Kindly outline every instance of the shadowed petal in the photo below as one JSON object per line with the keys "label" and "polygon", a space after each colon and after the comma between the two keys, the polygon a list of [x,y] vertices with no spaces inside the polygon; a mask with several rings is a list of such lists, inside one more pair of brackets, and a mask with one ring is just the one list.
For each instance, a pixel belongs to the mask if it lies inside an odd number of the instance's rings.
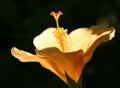
{"label": "shadowed petal", "polygon": [[[65,76],[65,72],[74,80],[77,82],[81,74],[83,66],[84,66],[83,55],[83,51],[81,50],[75,52],[67,53],[63,53],[58,49],[54,47],[52,48],[48,48],[38,51],[37,49],[36,52],[38,56],[40,55],[44,56],[45,59],[49,59],[49,61],[53,67],[56,71],[57,73],[61,74],[62,78],[64,78],[66,80]],[[56,66],[54,66],[55,64]],[[57,68],[55,67],[57,66]]]}

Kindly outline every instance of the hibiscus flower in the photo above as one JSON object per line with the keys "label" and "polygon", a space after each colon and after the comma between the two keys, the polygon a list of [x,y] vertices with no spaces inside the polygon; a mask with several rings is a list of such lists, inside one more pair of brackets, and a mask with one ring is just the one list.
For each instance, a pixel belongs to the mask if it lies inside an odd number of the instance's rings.
{"label": "hibiscus flower", "polygon": [[85,65],[91,58],[97,46],[104,41],[106,41],[110,40],[114,37],[115,33],[115,31],[114,27],[104,28],[103,28],[99,26],[92,26],[89,28],[79,28],[74,30],[69,34],[66,32],[68,31],[63,29],[65,28],[59,27],[58,19],[59,21],[59,16],[63,14],[61,11],[58,11],[58,13],[53,12],[52,11],[50,15],[53,15],[55,19],[57,27],[55,28],[52,27],[48,28],[45,30],[39,35],[34,38],[33,43],[34,44],[36,48],[35,50],[36,54],[32,54],[28,52],[21,50],[18,49],[14,47],[11,50],[12,55],[18,59],[23,62],[38,62],[45,68],[56,74],[58,76],[66,83],[67,83],[66,74],[73,80],[77,83],[78,83],[78,81],[81,76],[82,71]]}

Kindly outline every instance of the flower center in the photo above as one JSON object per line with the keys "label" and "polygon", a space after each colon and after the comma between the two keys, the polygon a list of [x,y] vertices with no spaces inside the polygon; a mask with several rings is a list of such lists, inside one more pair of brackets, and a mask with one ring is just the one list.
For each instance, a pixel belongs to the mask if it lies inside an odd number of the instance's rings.
{"label": "flower center", "polygon": [[51,12],[50,15],[52,15],[55,19],[57,28],[55,29],[53,33],[54,33],[55,36],[58,41],[58,44],[60,44],[60,46],[63,52],[65,51],[65,46],[64,46],[66,34],[67,34],[67,30],[64,30],[64,28],[59,27],[59,19],[60,15],[62,15],[64,14],[60,11],[59,10],[57,14],[56,12]]}

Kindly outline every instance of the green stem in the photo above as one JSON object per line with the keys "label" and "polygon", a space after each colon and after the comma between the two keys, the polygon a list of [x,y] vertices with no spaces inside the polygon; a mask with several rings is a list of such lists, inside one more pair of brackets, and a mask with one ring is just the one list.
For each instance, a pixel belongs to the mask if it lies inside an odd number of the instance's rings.
{"label": "green stem", "polygon": [[66,72],[67,83],[69,88],[82,88],[82,76],[80,77],[78,83],[77,83],[68,76]]}

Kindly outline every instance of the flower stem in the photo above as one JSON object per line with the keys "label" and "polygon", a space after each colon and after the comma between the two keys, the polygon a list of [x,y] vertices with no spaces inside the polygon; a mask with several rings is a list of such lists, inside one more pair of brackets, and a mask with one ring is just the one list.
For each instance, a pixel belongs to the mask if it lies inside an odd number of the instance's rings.
{"label": "flower stem", "polygon": [[80,78],[78,82],[79,83],[77,83],[68,76],[66,72],[67,83],[69,88],[82,88],[83,84],[82,86],[82,75]]}

